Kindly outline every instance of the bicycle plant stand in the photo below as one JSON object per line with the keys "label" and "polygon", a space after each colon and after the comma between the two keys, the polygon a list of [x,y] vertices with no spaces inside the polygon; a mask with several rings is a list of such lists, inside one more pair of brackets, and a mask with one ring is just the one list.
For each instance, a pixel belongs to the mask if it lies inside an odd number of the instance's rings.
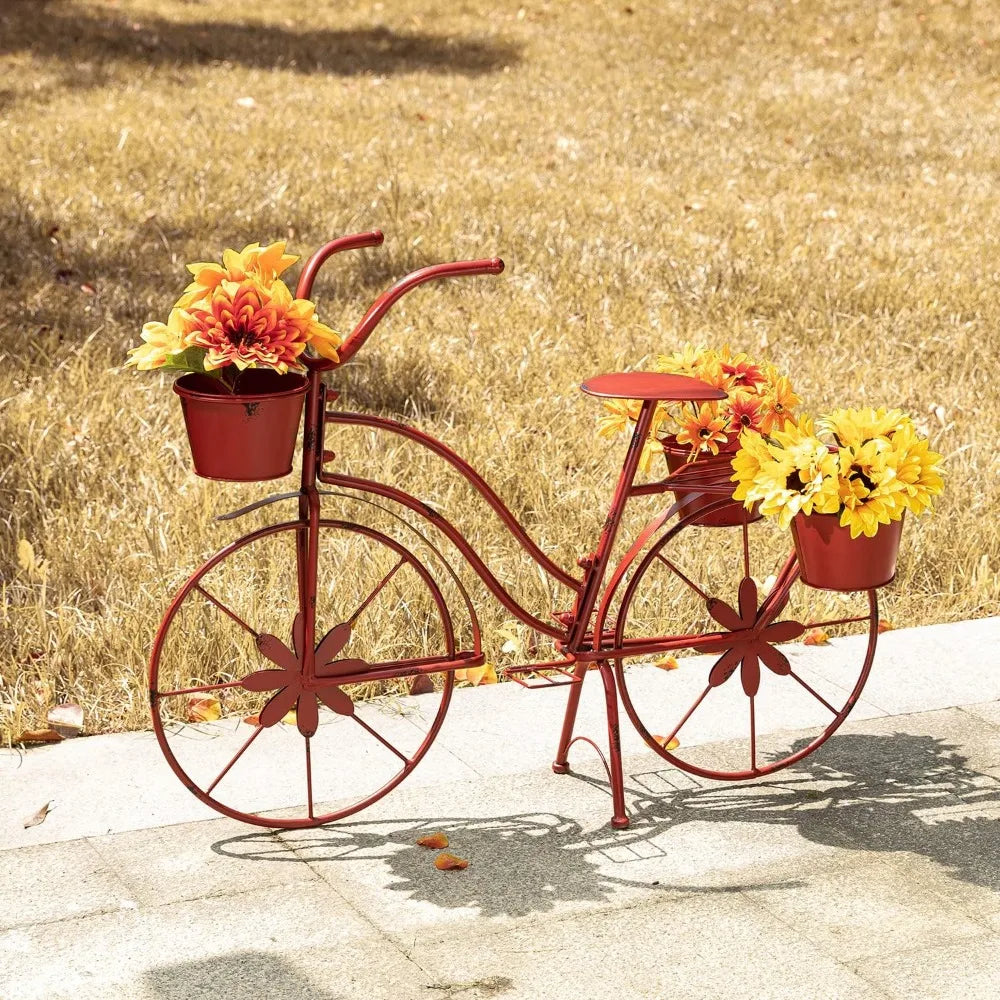
{"label": "bicycle plant stand", "polygon": [[[437,736],[451,701],[455,669],[484,663],[481,630],[473,601],[431,538],[447,538],[498,601],[522,623],[554,642],[556,659],[509,668],[505,674],[525,687],[568,687],[569,699],[552,769],[565,773],[572,744],[582,740],[596,748],[609,774],[615,828],[627,827],[619,725],[619,701],[647,745],[672,765],[703,777],[734,780],[769,774],[812,753],[837,729],[857,701],[871,668],[879,628],[876,591],[829,596],[800,584],[795,556],[782,537],[780,559],[754,533],[765,527],[732,500],[728,458],[688,464],[658,482],[636,483],[642,449],[658,401],[722,399],[723,392],[689,377],[647,373],[602,375],[582,384],[590,395],[643,401],[596,548],[579,560],[580,574],[571,573],[546,556],[483,477],[453,450],[414,427],[383,417],[337,410],[321,375],[351,359],[398,298],[430,279],[500,273],[504,264],[495,259],[433,265],[407,275],[376,300],[340,348],[340,362],[309,359],[299,490],[265,498],[219,519],[229,521],[279,501],[297,501],[298,517],[253,530],[210,557],[180,588],[164,615],[151,650],[150,695],[156,736],[171,767],[195,796],[226,815],[269,828],[314,826],[344,818],[379,800],[413,771]],[[401,488],[327,469],[336,456],[324,446],[327,425],[367,428],[421,445],[455,470],[483,497],[527,555],[569,598],[571,607],[547,620],[522,607],[450,520]],[[425,728],[370,711],[364,699],[379,681],[428,678],[434,691],[414,699],[430,716]],[[851,635],[840,677],[816,679],[797,665],[792,643],[817,626],[835,636]],[[592,666],[601,678],[607,722],[607,758],[595,741],[573,733],[583,684]],[[343,499],[390,508],[404,536],[321,513],[323,485]],[[675,499],[647,523],[617,563],[612,556],[629,500],[659,493]],[[795,698],[808,705],[816,732],[784,749],[762,749]],[[309,258],[295,294],[309,299],[318,268],[337,251],[381,244],[381,232],[335,239]],[[629,665],[673,653],[695,655],[670,672],[632,670]],[[721,744],[712,758],[712,726],[739,718],[743,738]],[[292,786],[302,806],[263,814]],[[222,719],[197,721],[200,700],[217,700]],[[723,558],[701,564],[709,540],[721,539]],[[431,567],[414,554],[412,538],[436,556]],[[650,691],[650,674],[663,690]]]}

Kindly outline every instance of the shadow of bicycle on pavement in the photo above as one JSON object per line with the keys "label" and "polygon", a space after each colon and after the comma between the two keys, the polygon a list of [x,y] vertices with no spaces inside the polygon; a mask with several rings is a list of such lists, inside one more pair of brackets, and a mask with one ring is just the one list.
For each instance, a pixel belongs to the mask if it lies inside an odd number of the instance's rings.
{"label": "shadow of bicycle on pavement", "polygon": [[[216,853],[258,861],[308,863],[335,883],[337,865],[367,866],[384,891],[448,908],[476,907],[483,916],[502,914],[518,916],[551,911],[558,902],[604,902],[628,888],[681,894],[735,892],[744,889],[789,889],[803,884],[797,873],[770,879],[767,863],[761,867],[765,880],[748,883],[746,870],[725,866],[725,856],[715,856],[720,867],[710,879],[688,878],[678,856],[684,845],[671,842],[688,824],[735,825],[720,838],[724,844],[740,823],[794,829],[804,840],[833,849],[911,853],[936,863],[949,878],[1000,891],[1000,779],[972,770],[957,747],[932,736],[898,734],[889,736],[843,735],[817,755],[774,779],[747,784],[700,784],[670,767],[629,775],[632,825],[624,831],[586,829],[578,819],[551,813],[530,813],[489,818],[432,817],[355,822],[279,835],[262,831],[221,841],[212,846]],[[433,872],[430,853],[414,841],[436,829],[447,832],[454,851],[475,862],[457,877]]]}

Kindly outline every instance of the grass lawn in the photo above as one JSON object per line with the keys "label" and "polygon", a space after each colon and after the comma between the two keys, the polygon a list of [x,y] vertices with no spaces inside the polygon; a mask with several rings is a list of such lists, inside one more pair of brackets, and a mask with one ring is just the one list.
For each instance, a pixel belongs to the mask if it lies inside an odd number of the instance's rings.
{"label": "grass lawn", "polygon": [[[393,278],[428,262],[502,255],[505,275],[429,286],[404,300],[355,360],[332,379],[344,405],[400,416],[444,439],[480,468],[555,560],[571,566],[596,540],[625,443],[595,438],[596,405],[576,388],[587,375],[643,365],[685,343],[730,344],[788,369],[808,411],[854,405],[900,405],[916,417],[945,459],[948,479],[935,516],[906,524],[899,577],[885,595],[885,613],[897,627],[996,614],[1000,597],[1000,480],[994,439],[999,425],[1000,78],[1000,23],[989,0],[760,0],[490,3],[485,0],[321,0],[301,5],[205,0],[4,0],[0,13],[0,723],[1,742],[41,723],[53,702],[79,701],[90,732],[148,725],[144,670],[153,632],[171,593],[204,557],[239,534],[243,524],[214,524],[211,515],[254,501],[272,486],[210,484],[189,472],[179,410],[166,378],[116,371],[145,321],[163,318],[185,282],[184,263],[218,258],[224,248],[284,238],[301,255],[338,234],[383,227],[385,247],[336,259],[315,291],[321,319],[344,331]],[[343,468],[400,482],[446,509],[529,607],[541,615],[561,603],[481,504],[433,459],[409,447],[349,433],[331,443]],[[493,656],[507,612],[484,598],[480,616]],[[625,525],[633,532],[657,507],[646,504]],[[699,543],[706,561],[722,557],[714,543]]]}

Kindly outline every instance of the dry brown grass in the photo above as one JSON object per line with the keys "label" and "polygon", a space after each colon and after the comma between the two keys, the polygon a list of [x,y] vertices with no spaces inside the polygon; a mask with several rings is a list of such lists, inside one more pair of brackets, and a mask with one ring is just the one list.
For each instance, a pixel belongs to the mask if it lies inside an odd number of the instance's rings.
{"label": "dry brown grass", "polygon": [[[183,281],[182,264],[258,239],[286,238],[303,253],[335,234],[383,226],[387,247],[337,262],[316,292],[323,318],[346,327],[391,278],[429,261],[501,254],[509,265],[505,276],[425,289],[403,302],[352,366],[333,379],[346,405],[405,415],[457,447],[486,473],[553,556],[569,565],[596,532],[621,449],[594,439],[595,405],[574,388],[583,376],[641,362],[688,340],[739,345],[790,369],[809,409],[865,403],[902,405],[925,423],[950,472],[937,517],[908,525],[900,577],[886,599],[896,624],[917,624],[997,613],[999,565],[996,371],[1000,360],[996,165],[1000,150],[999,26],[992,3],[843,0],[621,3],[406,0],[307,4],[309,22],[287,5],[156,0],[7,2],[0,13],[0,428],[0,587],[0,735],[38,723],[53,700],[79,700],[91,731],[147,725],[143,661],[168,595],[200,559],[240,531],[209,516],[262,495],[263,489],[203,483],[187,471],[178,412],[165,380],[113,373],[144,320],[163,317]],[[334,445],[350,468],[400,477],[445,506],[534,610],[556,603],[491,518],[425,456],[346,435]],[[44,579],[17,566],[21,538],[48,564]],[[483,624],[492,635],[506,614],[484,600]]]}

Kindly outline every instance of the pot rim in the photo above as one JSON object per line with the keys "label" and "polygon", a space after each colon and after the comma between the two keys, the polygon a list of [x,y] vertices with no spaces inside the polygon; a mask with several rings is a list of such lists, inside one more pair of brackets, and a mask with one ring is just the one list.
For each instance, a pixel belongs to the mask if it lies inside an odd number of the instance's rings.
{"label": "pot rim", "polygon": [[201,392],[182,384],[188,376],[200,374],[188,372],[174,380],[172,387],[174,392],[183,398],[207,402],[225,403],[236,401],[259,401],[287,397],[302,394],[308,389],[308,376],[299,373],[291,372],[282,375],[278,373],[281,378],[293,378],[299,380],[298,384],[273,392],[240,393],[226,394]]}

